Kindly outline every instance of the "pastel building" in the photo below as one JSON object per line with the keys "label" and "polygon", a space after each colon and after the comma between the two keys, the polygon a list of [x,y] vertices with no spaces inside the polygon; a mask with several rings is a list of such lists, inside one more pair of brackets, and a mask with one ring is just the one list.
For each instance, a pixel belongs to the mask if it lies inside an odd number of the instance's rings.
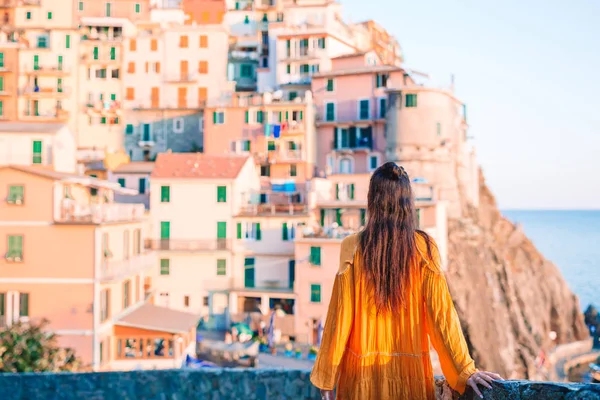
{"label": "pastel building", "polygon": [[154,162],[135,161],[120,164],[109,172],[109,180],[113,182],[117,182],[121,187],[137,191],[137,195],[115,195],[116,201],[123,203],[142,203],[148,210],[150,206],[150,177],[154,167]]}
{"label": "pastel building", "polygon": [[0,166],[12,165],[25,166],[39,166],[65,173],[75,173],[76,169],[75,155],[76,151],[74,136],[68,126],[58,123],[7,122],[0,123]]}
{"label": "pastel building", "polygon": [[[114,203],[115,192],[130,193],[116,184],[83,176],[59,172],[36,166],[0,166],[0,181],[5,182],[0,189],[0,266],[3,271],[0,281],[0,323],[4,326],[20,321],[37,321],[44,318],[50,321],[49,329],[58,335],[60,345],[74,348],[78,356],[95,370],[176,367],[193,346],[196,317],[155,308],[152,304],[153,295],[152,276],[156,262],[156,253],[144,249],[144,205]],[[150,322],[149,315],[162,317]]]}
{"label": "pastel building", "polygon": [[[133,161],[150,161],[159,153],[169,150],[176,152],[200,151],[203,146],[203,110],[208,99],[218,97],[221,93],[229,90],[231,85],[226,78],[227,50],[227,31],[220,25],[185,25],[174,22],[162,22],[138,24],[137,34],[128,39],[124,58],[125,74],[125,117],[128,123],[124,126],[125,148]],[[175,10],[180,12],[183,18],[183,10]]]}

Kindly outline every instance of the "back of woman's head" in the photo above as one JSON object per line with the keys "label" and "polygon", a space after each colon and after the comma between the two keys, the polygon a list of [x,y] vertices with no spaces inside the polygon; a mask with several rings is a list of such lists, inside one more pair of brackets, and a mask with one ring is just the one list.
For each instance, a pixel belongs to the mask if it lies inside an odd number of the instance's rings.
{"label": "back of woman's head", "polygon": [[368,281],[373,290],[373,300],[378,311],[397,310],[405,300],[407,286],[410,285],[410,269],[417,251],[416,238],[416,233],[422,234],[429,243],[426,233],[417,230],[417,219],[410,180],[408,175],[403,168],[392,162],[388,162],[379,167],[371,176],[368,195],[368,218],[365,228],[360,234],[359,247]]}

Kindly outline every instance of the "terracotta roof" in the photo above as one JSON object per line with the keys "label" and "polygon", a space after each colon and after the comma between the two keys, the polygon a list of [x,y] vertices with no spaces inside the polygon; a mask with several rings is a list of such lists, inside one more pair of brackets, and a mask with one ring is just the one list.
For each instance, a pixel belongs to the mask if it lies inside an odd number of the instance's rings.
{"label": "terracotta roof", "polygon": [[4,122],[0,124],[0,132],[21,133],[27,134],[28,133],[44,133],[53,134],[58,132],[62,128],[66,126],[61,123],[48,123],[26,122]]}
{"label": "terracotta roof", "polygon": [[55,180],[60,180],[68,178],[81,177],[81,175],[59,172],[54,170],[49,167],[37,166],[9,165],[5,167],[23,172],[28,173],[47,178]]}
{"label": "terracotta roof", "polygon": [[171,309],[150,304],[145,304],[132,312],[124,316],[119,320],[115,322],[116,325],[133,327],[142,329],[173,333],[187,333],[191,328],[196,326],[201,316],[195,314],[173,310]]}
{"label": "terracotta roof", "polygon": [[366,50],[368,51],[363,51],[347,54],[342,55],[335,57],[332,58],[333,60],[340,59],[356,57],[362,56],[367,54],[373,50]]}
{"label": "terracotta roof", "polygon": [[404,69],[400,67],[393,66],[387,65],[376,65],[374,66],[367,66],[335,71],[335,70],[317,73],[313,74],[313,78],[350,75],[365,74],[377,73],[382,72],[386,72],[403,71]]}
{"label": "terracotta roof", "polygon": [[128,163],[121,164],[116,168],[114,169],[113,173],[141,173],[139,174],[147,173],[151,173],[155,166],[155,162],[130,162]]}
{"label": "terracotta roof", "polygon": [[199,153],[162,153],[157,156],[154,169],[151,176],[153,178],[185,178],[208,179],[233,179],[237,177],[248,159],[248,156],[221,156],[207,155]]}

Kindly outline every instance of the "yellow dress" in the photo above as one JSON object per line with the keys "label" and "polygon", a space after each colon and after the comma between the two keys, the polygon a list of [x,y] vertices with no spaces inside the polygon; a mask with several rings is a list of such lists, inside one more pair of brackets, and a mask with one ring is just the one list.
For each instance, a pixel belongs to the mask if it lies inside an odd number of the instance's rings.
{"label": "yellow dress", "polygon": [[374,307],[368,299],[365,277],[362,271],[360,255],[355,250],[358,240],[357,234],[345,238],[341,245],[340,268],[336,276],[320,348],[311,376],[312,383],[320,389],[335,390],[338,399],[376,400],[397,399],[404,400],[435,399],[433,371],[429,354],[430,342],[438,353],[442,370],[450,386],[462,394],[465,389],[467,380],[476,369],[470,356],[452,300],[440,265],[439,254],[436,247],[431,248],[433,257],[429,260],[425,240],[417,234],[418,253],[411,271],[411,286],[408,290],[404,308],[397,312],[377,315]]}

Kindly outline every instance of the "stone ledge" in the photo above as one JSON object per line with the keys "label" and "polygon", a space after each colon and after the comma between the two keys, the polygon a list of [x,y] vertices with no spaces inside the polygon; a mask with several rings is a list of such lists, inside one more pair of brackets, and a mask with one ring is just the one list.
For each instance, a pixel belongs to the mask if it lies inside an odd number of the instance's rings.
{"label": "stone ledge", "polygon": [[[305,400],[320,399],[318,391],[310,384],[309,377],[310,372],[305,370],[204,369],[206,370],[170,370],[91,373],[0,374],[0,399],[5,400],[44,400],[48,399],[73,400],[93,399],[146,400],[194,400],[198,399],[225,400],[229,399],[256,400],[276,399]],[[485,399],[520,400],[564,399],[571,400],[600,400],[600,385],[584,384],[569,384],[520,381],[509,381],[494,384],[493,390],[485,390]],[[457,399],[456,394],[450,392],[442,379],[437,379],[438,399]],[[472,394],[468,394],[462,399],[473,399]]]}

